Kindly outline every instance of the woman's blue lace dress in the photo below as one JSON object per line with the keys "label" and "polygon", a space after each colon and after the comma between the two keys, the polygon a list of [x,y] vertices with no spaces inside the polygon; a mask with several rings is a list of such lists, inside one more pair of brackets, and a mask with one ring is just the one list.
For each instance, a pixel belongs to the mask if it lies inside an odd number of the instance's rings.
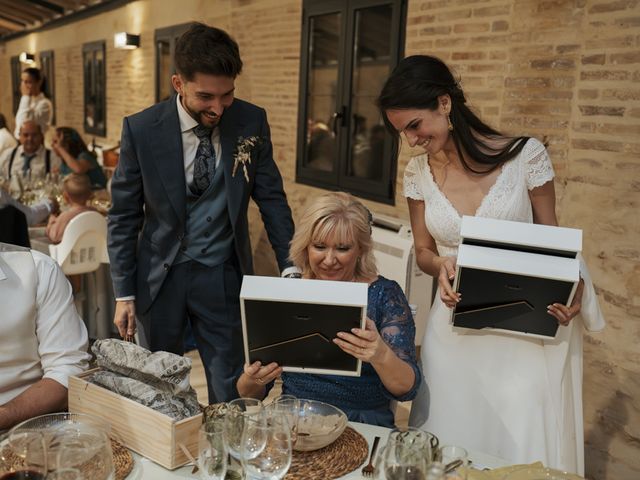
{"label": "woman's blue lace dress", "polygon": [[368,363],[363,362],[360,377],[289,373],[282,373],[283,392],[301,398],[313,399],[335,405],[346,413],[350,421],[393,427],[394,418],[389,406],[391,400],[405,401],[413,399],[421,382],[422,376],[416,360],[415,347],[415,326],[407,300],[400,286],[394,281],[380,277],[368,287],[368,297],[367,316],[374,321],[381,336],[397,355],[411,366],[415,374],[415,382],[409,392],[399,397],[392,395],[384,386],[374,368]]}

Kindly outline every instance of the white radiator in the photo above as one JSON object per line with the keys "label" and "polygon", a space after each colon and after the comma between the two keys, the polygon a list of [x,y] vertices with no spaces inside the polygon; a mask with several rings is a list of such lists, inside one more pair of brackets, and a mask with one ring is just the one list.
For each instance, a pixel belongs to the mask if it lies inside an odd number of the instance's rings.
{"label": "white radiator", "polygon": [[410,222],[379,214],[373,214],[373,220],[372,235],[374,243],[374,252],[379,273],[386,278],[396,281],[404,291],[409,303],[417,309],[414,315],[416,327],[416,344],[421,345],[426,325],[427,316],[431,306],[433,297],[433,284],[432,277],[419,269],[416,262],[410,224]]}

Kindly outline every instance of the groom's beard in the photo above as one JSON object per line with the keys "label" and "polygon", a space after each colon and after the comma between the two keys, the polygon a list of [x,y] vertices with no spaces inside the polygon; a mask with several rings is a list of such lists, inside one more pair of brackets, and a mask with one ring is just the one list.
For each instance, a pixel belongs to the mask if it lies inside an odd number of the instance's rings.
{"label": "groom's beard", "polygon": [[200,111],[197,111],[191,108],[187,101],[185,97],[182,97],[182,104],[185,109],[193,119],[203,126],[212,128],[217,126],[219,122],[223,112],[219,116],[214,112],[208,112],[204,110]]}

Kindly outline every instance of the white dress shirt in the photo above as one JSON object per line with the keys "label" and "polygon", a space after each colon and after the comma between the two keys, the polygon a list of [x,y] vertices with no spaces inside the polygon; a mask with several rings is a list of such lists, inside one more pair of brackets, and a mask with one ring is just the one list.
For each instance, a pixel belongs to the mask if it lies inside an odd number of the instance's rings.
{"label": "white dress shirt", "polygon": [[20,128],[25,121],[30,120],[34,120],[40,127],[44,137],[51,123],[53,110],[51,101],[45,97],[43,93],[35,96],[22,95],[15,118],[16,124],[14,136],[19,139]]}
{"label": "white dress shirt", "polygon": [[[46,175],[45,155],[46,151],[45,146],[41,146],[35,153],[35,157],[31,159],[29,166],[32,178],[44,178]],[[11,169],[11,177],[17,176],[21,176],[23,172],[24,158],[22,157],[23,147],[21,144],[16,151]],[[9,149],[0,154],[0,176],[9,177],[9,165],[11,154],[14,149]],[[60,160],[54,153],[50,154],[51,170],[60,165]]]}
{"label": "white dress shirt", "polygon": [[[177,107],[181,131],[183,150],[183,157],[185,173],[185,177],[187,188],[189,194],[189,186],[193,180],[193,174],[195,158],[198,146],[200,141],[193,130],[199,123],[186,111],[181,102],[179,95],[176,95]],[[221,155],[221,148],[219,128],[215,127],[212,132],[211,140],[215,153],[215,167],[219,167]]]}
{"label": "white dress shirt", "polygon": [[41,253],[0,243],[0,303],[3,307],[0,325],[0,405],[11,400],[42,378],[49,378],[67,387],[69,376],[76,375],[87,369],[90,356],[87,352],[88,338],[85,326],[75,309],[71,286],[54,260]]}

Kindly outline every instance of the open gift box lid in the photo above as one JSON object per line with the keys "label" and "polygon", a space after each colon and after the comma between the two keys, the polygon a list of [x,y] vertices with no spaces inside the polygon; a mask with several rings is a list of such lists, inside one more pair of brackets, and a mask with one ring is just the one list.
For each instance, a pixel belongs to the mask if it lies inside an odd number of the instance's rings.
{"label": "open gift box lid", "polygon": [[458,253],[454,289],[461,294],[461,300],[452,311],[452,324],[457,327],[497,330],[514,334],[540,337],[545,339],[554,338],[558,329],[558,323],[555,317],[547,313],[547,305],[560,302],[570,306],[579,278],[579,262],[577,255],[582,245],[582,231],[574,229],[464,216],[461,231],[462,241]]}
{"label": "open gift box lid", "polygon": [[364,328],[366,316],[368,285],[364,283],[254,276],[244,275],[240,296],[245,360],[250,363],[260,360],[263,364],[277,362],[285,371],[355,376],[360,376],[361,361],[341,350],[333,341],[339,331],[349,332],[352,328]]}

